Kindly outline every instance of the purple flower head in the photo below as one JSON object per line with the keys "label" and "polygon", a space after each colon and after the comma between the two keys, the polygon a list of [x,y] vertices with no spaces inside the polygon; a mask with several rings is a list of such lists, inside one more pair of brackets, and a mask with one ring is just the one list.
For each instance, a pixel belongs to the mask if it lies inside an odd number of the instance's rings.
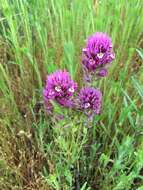
{"label": "purple flower head", "polygon": [[98,76],[103,77],[107,76],[108,72],[107,69],[103,68],[100,70],[99,69]]}
{"label": "purple flower head", "polygon": [[43,94],[45,102],[49,102],[50,100],[54,100],[60,104],[66,107],[70,107],[72,106],[72,102],[71,98],[76,90],[77,88],[77,84],[72,80],[71,79],[69,73],[67,71],[63,71],[59,70],[47,76],[46,85],[43,91]]}
{"label": "purple flower head", "polygon": [[100,90],[90,87],[85,87],[80,90],[78,98],[79,98],[80,109],[85,110],[93,111],[95,114],[99,114],[101,109],[101,106],[102,94]]}
{"label": "purple flower head", "polygon": [[85,68],[89,71],[95,71],[95,70],[104,66],[108,63],[112,62],[115,58],[115,55],[112,48],[112,42],[110,38],[107,34],[100,32],[98,32],[94,34],[87,39],[86,47],[82,50],[83,53],[82,62]]}

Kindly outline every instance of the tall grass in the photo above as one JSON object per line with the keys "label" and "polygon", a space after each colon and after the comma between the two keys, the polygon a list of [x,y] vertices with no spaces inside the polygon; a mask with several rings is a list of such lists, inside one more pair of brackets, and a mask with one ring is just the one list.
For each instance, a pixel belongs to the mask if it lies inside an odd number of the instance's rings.
{"label": "tall grass", "polygon": [[[0,189],[6,190],[9,189],[38,189],[88,190],[92,189],[109,190],[141,190],[143,186],[142,167],[143,169],[143,149],[142,151],[143,140],[142,136],[143,132],[143,71],[142,63],[143,57],[142,45],[143,25],[143,0],[134,0],[130,1],[124,0],[88,0],[84,1],[80,0],[42,0],[38,1],[34,0],[0,0],[0,33],[1,37],[0,54],[0,93],[0,146]],[[82,73],[80,72],[81,50],[88,35],[97,31],[107,32],[112,38],[116,54],[116,58],[110,70],[109,76],[100,82],[100,86],[104,95],[102,114],[96,117],[94,123],[93,127],[89,129],[84,126],[84,116],[82,119],[78,115],[67,115],[64,121],[58,123],[44,115],[41,105],[42,97],[42,90],[47,72],[50,73],[58,68],[68,69],[74,79],[78,81],[79,85],[82,83]],[[55,110],[59,112],[63,112],[63,110]]]}

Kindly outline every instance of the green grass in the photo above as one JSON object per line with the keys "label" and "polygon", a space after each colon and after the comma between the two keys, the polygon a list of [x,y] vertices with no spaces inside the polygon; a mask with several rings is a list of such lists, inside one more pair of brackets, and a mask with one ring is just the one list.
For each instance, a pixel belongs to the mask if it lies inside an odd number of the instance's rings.
{"label": "green grass", "polygon": [[[50,189],[63,190],[73,190],[139,190],[143,190],[143,114],[143,68],[142,64],[143,58],[143,0],[88,0],[84,1],[80,0],[42,0],[38,1],[34,0],[0,0],[0,106],[0,189],[5,190],[22,190],[26,189],[35,190],[46,190]],[[116,58],[111,67],[110,72],[107,78],[102,80],[99,85],[103,93],[103,98],[102,115],[95,117],[93,128],[87,128],[84,122],[85,118],[77,113],[69,112],[57,107],[56,112],[64,112],[66,116],[65,119],[59,122],[43,114],[43,108],[39,106],[42,99],[42,91],[47,73],[51,73],[58,68],[67,69],[80,86],[82,85],[81,60],[81,50],[85,43],[87,36],[97,31],[107,32],[111,37],[113,41]]]}

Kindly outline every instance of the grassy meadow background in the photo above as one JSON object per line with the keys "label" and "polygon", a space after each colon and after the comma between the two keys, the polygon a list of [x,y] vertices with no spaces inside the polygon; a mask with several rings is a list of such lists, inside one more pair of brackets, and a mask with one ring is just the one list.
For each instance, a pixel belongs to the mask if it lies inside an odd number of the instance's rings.
{"label": "grassy meadow background", "polygon": [[[143,190],[143,63],[143,0],[22,0],[0,0],[0,190]],[[102,114],[96,117],[92,128],[85,127],[83,119],[76,115],[71,114],[63,121],[54,123],[43,113],[42,96],[42,90],[45,83],[46,75],[60,68],[67,69],[80,86],[82,85],[81,58],[81,51],[84,46],[86,38],[97,31],[106,32],[111,36],[116,54],[116,58],[110,69],[109,75],[98,84],[103,92],[103,99]]]}

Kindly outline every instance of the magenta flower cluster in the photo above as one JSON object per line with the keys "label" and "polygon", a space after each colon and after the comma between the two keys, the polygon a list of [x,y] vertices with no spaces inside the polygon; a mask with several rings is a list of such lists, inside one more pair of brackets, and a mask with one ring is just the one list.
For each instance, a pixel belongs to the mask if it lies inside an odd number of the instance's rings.
{"label": "magenta flower cluster", "polygon": [[45,102],[49,102],[50,100],[54,100],[61,105],[67,107],[72,107],[73,105],[71,98],[73,95],[77,88],[77,83],[76,83],[72,80],[71,79],[69,73],[67,71],[63,71],[59,70],[60,71],[57,71],[52,74],[47,76],[46,85],[43,91],[44,98]]}
{"label": "magenta flower cluster", "polygon": [[81,89],[79,93],[79,97],[80,105],[81,109],[88,110],[92,110],[95,114],[99,114],[100,112],[101,106],[102,94],[100,90],[90,87],[85,87]]}
{"label": "magenta flower cluster", "polygon": [[[72,80],[69,73],[66,71],[59,70],[47,76],[46,84],[43,93],[45,105],[47,110],[51,110],[52,106],[51,101],[54,101],[62,106],[66,107],[67,108],[72,108],[80,110],[85,110],[83,111],[92,113],[91,112],[95,114],[100,114],[101,110],[102,94],[100,90],[93,87],[92,86],[92,82],[90,85],[83,87],[77,94],[77,83]],[[82,51],[82,61],[83,69],[86,73],[86,77],[91,74],[91,73],[96,75],[95,76],[103,77],[107,76],[108,73],[106,65],[112,62],[115,57],[112,46],[112,42],[110,38],[107,34],[98,32],[88,38],[87,41],[86,46]]]}
{"label": "magenta flower cluster", "polygon": [[115,55],[113,51],[112,42],[110,38],[107,34],[99,32],[98,32],[94,34],[87,39],[86,47],[82,49],[82,63],[86,71],[96,73],[97,75],[102,77],[107,76],[107,71],[106,67],[108,63],[110,63],[115,59]]}

